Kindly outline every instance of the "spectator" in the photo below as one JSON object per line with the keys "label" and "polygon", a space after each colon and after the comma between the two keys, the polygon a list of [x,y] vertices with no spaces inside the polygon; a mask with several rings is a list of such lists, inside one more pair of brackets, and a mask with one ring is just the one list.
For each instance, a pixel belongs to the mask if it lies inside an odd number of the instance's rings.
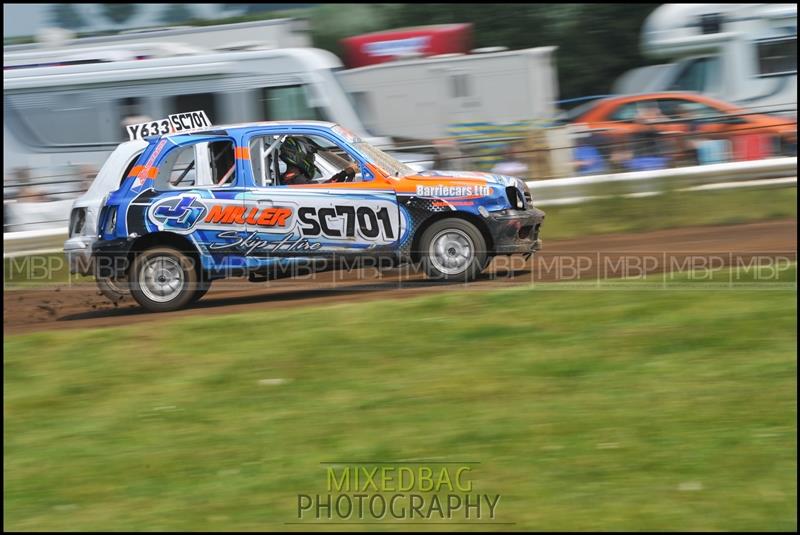
{"label": "spectator", "polygon": [[786,138],[785,136],[781,142],[782,145],[781,151],[784,156],[797,156],[797,131],[795,130],[790,132]]}
{"label": "spectator", "polygon": [[16,198],[21,202],[44,202],[47,200],[45,195],[36,185],[32,183],[32,179],[30,169],[26,167],[22,167],[14,169],[14,180],[19,187],[16,193]]}
{"label": "spectator", "polygon": [[494,166],[490,172],[501,175],[513,176],[521,178],[528,178],[528,165],[523,161],[523,157],[526,151],[523,143],[518,142],[508,145],[504,153],[502,161]]}
{"label": "spectator", "polygon": [[575,149],[574,156],[576,170],[579,175],[585,175],[603,173],[607,171],[607,165],[603,154],[600,149],[604,144],[602,135],[598,133],[591,133],[586,138],[581,141]]}
{"label": "spectator", "polygon": [[659,132],[654,124],[667,120],[654,105],[640,105],[634,123],[638,125],[638,129],[633,138],[633,157],[626,163],[626,167],[631,171],[662,169],[667,166],[667,158],[665,158]]}

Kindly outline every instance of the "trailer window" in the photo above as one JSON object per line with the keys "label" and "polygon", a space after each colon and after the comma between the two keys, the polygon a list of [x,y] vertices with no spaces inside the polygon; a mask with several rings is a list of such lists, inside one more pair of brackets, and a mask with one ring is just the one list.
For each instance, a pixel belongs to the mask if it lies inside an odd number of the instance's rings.
{"label": "trailer window", "polygon": [[451,75],[451,94],[453,98],[469,97],[470,93],[470,79],[468,74],[461,73]]}
{"label": "trailer window", "polygon": [[97,103],[92,101],[91,96],[80,92],[62,92],[54,90],[41,93],[15,94],[8,96],[9,108],[13,108],[15,121],[34,137],[32,141],[47,146],[64,146],[106,144],[114,142],[112,126],[117,128],[108,117],[109,103]]}
{"label": "trailer window", "polygon": [[796,74],[797,50],[796,36],[757,41],[758,67],[759,76],[772,76],[779,75]]}
{"label": "trailer window", "polygon": [[300,85],[262,88],[259,94],[260,111],[262,120],[326,120],[319,109],[310,105],[306,95],[304,86]]}

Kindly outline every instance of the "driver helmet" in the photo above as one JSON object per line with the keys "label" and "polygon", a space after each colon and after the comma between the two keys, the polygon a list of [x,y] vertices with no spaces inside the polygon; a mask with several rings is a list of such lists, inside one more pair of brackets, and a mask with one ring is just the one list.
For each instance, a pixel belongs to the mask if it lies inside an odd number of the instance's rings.
{"label": "driver helmet", "polygon": [[309,180],[313,178],[315,174],[314,159],[314,150],[309,143],[304,140],[294,137],[290,137],[281,145],[280,158],[289,168],[295,167]]}

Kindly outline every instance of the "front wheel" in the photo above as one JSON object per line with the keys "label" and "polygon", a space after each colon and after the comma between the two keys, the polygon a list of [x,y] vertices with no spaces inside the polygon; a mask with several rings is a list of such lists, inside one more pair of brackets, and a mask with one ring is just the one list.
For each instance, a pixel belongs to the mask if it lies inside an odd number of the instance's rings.
{"label": "front wheel", "polygon": [[144,308],[153,312],[162,312],[175,310],[183,307],[191,302],[198,292],[198,279],[197,272],[191,258],[184,253],[171,247],[154,247],[139,254],[135,259],[131,268],[130,277],[130,289],[132,297]]}
{"label": "front wheel", "polygon": [[448,218],[436,222],[426,229],[420,240],[420,249],[422,265],[429,278],[440,280],[457,281],[470,281],[475,279],[486,266],[488,256],[486,242],[480,231],[471,223],[462,219]]}
{"label": "front wheel", "polygon": [[200,300],[210,289],[212,281],[207,279],[203,277],[198,284],[194,294],[192,297],[191,302],[194,303]]}

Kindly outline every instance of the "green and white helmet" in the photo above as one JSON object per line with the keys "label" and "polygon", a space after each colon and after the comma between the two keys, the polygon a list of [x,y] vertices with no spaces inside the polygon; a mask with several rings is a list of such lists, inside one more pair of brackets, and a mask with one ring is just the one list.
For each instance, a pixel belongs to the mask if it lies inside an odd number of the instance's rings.
{"label": "green and white helmet", "polygon": [[309,179],[313,178],[315,174],[314,157],[314,149],[307,141],[294,137],[290,137],[281,145],[280,155],[280,159],[288,165],[293,166],[301,170]]}

